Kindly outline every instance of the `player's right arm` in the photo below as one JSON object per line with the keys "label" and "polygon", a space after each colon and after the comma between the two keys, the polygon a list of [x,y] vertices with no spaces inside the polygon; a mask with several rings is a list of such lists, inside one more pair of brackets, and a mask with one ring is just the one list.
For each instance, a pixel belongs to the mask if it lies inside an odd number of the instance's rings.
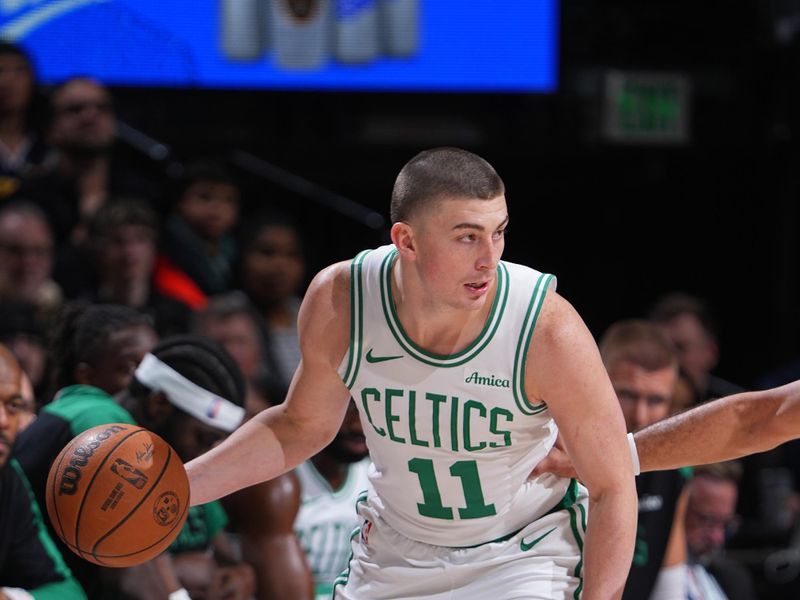
{"label": "player's right arm", "polygon": [[650,426],[636,433],[635,440],[642,472],[672,469],[685,466],[716,463],[771,449],[784,442],[800,437],[800,380],[780,387],[758,392],[747,392],[712,401]]}
{"label": "player's right arm", "polygon": [[242,426],[217,447],[187,464],[186,468],[190,483],[192,505],[201,504],[227,495],[237,490],[275,477],[290,470],[326,446],[334,437],[344,417],[350,395],[337,370],[349,344],[350,263],[338,263],[320,272],[311,283],[301,306],[298,321],[298,331],[302,358],[291,384],[286,400],[281,404],[267,409]]}

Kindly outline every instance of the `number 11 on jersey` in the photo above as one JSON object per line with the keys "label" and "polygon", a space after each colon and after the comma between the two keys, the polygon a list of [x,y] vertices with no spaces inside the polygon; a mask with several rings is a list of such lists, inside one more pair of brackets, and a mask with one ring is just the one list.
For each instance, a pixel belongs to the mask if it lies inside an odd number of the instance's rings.
{"label": "number 11 on jersey", "polygon": [[[450,467],[449,471],[452,476],[460,479],[464,495],[466,507],[457,509],[460,519],[474,519],[496,515],[496,510],[494,504],[486,505],[480,481],[476,460],[465,460],[453,463]],[[415,458],[408,461],[409,470],[418,476],[423,496],[423,503],[417,503],[418,509],[421,515],[433,518],[449,520],[454,520],[452,507],[443,506],[441,495],[436,478],[432,460],[428,459]]]}

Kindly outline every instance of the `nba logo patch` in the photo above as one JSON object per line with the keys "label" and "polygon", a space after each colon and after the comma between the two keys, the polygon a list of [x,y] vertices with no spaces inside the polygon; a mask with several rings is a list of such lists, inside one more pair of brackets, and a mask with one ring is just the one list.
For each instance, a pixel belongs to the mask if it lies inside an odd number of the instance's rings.
{"label": "nba logo patch", "polygon": [[206,411],[206,416],[211,419],[216,419],[218,415],[222,401],[220,398],[213,398],[209,404]]}

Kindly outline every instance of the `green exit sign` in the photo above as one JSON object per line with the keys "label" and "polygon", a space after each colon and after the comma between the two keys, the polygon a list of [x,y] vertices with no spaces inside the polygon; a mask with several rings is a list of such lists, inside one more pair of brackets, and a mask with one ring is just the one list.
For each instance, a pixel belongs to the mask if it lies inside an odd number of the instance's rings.
{"label": "green exit sign", "polygon": [[604,137],[610,141],[624,143],[676,144],[686,144],[689,140],[689,130],[690,82],[685,75],[665,73],[611,71],[606,74],[603,122]]}

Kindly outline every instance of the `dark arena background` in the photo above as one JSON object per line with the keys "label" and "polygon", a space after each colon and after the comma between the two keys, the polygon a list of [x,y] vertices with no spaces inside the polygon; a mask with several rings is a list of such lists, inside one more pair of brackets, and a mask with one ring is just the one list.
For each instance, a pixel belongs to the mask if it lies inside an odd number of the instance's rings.
{"label": "dark arena background", "polygon": [[[597,339],[615,320],[645,317],[655,300],[679,290],[706,300],[715,315],[720,354],[716,375],[751,390],[780,369],[791,380],[800,372],[800,0],[691,1],[687,0],[418,0],[416,40],[411,48],[353,56],[364,48],[339,49],[338,59],[312,53],[315,44],[309,40],[282,59],[278,31],[247,46],[242,22],[225,30],[237,0],[198,1],[191,21],[184,2],[116,0],[71,3],[83,7],[34,27],[34,12],[60,3],[0,0],[0,37],[11,38],[32,54],[43,93],[71,75],[92,75],[110,88],[120,125],[114,152],[168,190],[192,159],[211,156],[224,159],[243,187],[242,222],[263,208],[278,208],[299,223],[307,251],[308,279],[323,266],[388,242],[388,208],[393,182],[403,164],[423,148],[459,146],[485,157],[505,180],[510,217],[505,258],[557,275],[559,292],[574,304]],[[800,551],[795,542],[800,503],[793,492],[793,528],[779,532],[742,531],[727,551],[748,567],[764,599],[800,598]],[[797,477],[797,448],[783,464]],[[274,65],[282,60],[295,61],[282,71]],[[351,8],[375,3],[343,2]]]}
{"label": "dark arena background", "polygon": [[[662,292],[682,290],[708,298],[718,318],[722,350],[720,374],[751,385],[765,370],[800,353],[798,250],[798,76],[800,65],[800,32],[780,33],[800,16],[793,3],[596,2],[571,0],[560,4],[558,90],[548,93],[381,92],[226,90],[113,87],[122,120],[169,146],[177,162],[199,152],[243,152],[268,162],[264,178],[253,173],[260,165],[242,171],[250,204],[275,203],[299,216],[308,235],[311,264],[318,267],[386,240],[386,228],[372,230],[305,195],[285,189],[283,175],[267,167],[275,166],[387,216],[391,187],[399,167],[420,149],[442,145],[459,145],[487,157],[506,181],[511,219],[506,257],[558,274],[560,292],[577,306],[597,336],[615,319],[641,315]],[[609,72],[656,75],[655,85],[634,91],[627,116],[652,141],[637,141],[635,132],[620,142],[605,132]],[[687,105],[678,108],[674,81],[657,79],[666,72],[687,88]],[[680,119],[686,132],[675,136],[676,123],[662,120]],[[483,49],[475,46],[464,60],[476,60]]]}

